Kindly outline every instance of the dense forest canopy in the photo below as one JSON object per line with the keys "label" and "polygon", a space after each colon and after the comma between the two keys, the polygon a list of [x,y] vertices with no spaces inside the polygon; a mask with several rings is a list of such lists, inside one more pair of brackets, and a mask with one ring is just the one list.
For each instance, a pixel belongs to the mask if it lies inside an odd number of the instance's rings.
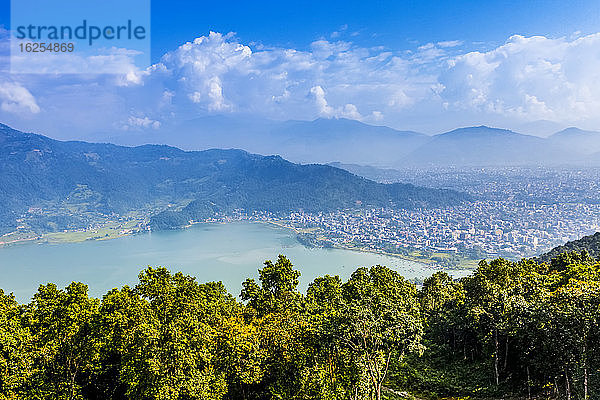
{"label": "dense forest canopy", "polygon": [[596,234],[585,236],[580,239],[568,242],[563,245],[558,246],[536,258],[541,262],[549,262],[554,258],[558,258],[561,254],[575,252],[580,253],[585,252],[591,257],[596,258],[600,257],[600,232],[594,233]]}
{"label": "dense forest canopy", "polygon": [[600,397],[600,263],[586,254],[565,253],[548,264],[527,260],[512,262],[502,259],[482,261],[472,275],[455,281],[443,271],[431,275],[419,289],[394,271],[382,266],[357,269],[346,282],[329,274],[313,280],[305,294],[298,290],[299,273],[285,256],[264,263],[259,280],[245,280],[238,301],[220,282],[199,283],[192,277],[151,266],[140,274],[138,285],[111,290],[100,299],[89,297],[86,285],[76,282],[61,290],[53,284],[41,285],[29,304],[18,304],[12,295],[0,291],[0,399],[371,399],[411,397],[410,392],[423,399],[450,396],[593,399]]}

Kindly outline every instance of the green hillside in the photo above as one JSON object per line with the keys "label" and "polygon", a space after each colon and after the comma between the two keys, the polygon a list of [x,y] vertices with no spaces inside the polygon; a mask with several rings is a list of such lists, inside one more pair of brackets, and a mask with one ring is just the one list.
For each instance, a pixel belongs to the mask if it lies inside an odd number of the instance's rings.
{"label": "green hillside", "polygon": [[357,206],[434,207],[457,204],[469,200],[469,196],[454,191],[430,189],[401,184],[383,185],[330,166],[293,164],[277,156],[261,156],[238,150],[212,150],[189,152],[166,146],[150,145],[131,147],[81,142],[61,142],[39,135],[17,131],[0,124],[0,203],[4,206],[0,212],[0,233],[15,229],[18,217],[36,208],[44,211],[58,209],[55,214],[38,218],[38,230],[60,230],[89,223],[88,215],[99,214],[124,213],[142,210],[153,214],[171,204],[180,207],[189,204],[178,217],[170,212],[154,219],[154,228],[180,226],[179,220],[195,219],[207,212],[228,212],[232,210],[286,212],[294,210],[325,211]]}
{"label": "green hillside", "polygon": [[593,235],[586,236],[580,239],[568,242],[563,245],[554,248],[548,252],[536,257],[541,262],[549,262],[563,253],[577,252],[578,253],[586,252],[591,257],[595,259],[600,259],[600,232],[598,232]]}

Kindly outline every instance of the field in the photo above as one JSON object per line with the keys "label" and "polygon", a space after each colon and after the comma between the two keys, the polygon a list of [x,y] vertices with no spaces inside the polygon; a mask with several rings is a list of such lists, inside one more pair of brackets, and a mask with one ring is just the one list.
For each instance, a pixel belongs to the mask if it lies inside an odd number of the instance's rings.
{"label": "field", "polygon": [[30,243],[70,243],[81,242],[91,240],[107,240],[125,236],[140,232],[144,230],[141,220],[132,219],[125,221],[109,221],[100,227],[70,231],[46,233],[40,235],[30,231],[19,231],[10,233],[0,237],[0,246]]}

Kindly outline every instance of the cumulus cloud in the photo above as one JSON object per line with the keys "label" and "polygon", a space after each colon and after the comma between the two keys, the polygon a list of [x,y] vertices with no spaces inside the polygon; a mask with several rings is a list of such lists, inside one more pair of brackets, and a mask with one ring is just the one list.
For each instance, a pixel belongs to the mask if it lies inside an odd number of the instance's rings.
{"label": "cumulus cloud", "polygon": [[183,120],[211,114],[238,113],[276,119],[348,118],[429,132],[474,123],[485,123],[510,127],[515,124],[539,120],[578,125],[588,129],[600,129],[600,34],[567,38],[557,38],[512,36],[503,44],[488,51],[468,51],[469,44],[454,40],[423,44],[401,51],[380,47],[364,47],[347,40],[319,39],[304,50],[242,43],[235,35],[212,32],[164,54],[158,63],[143,71],[132,69],[120,76],[11,76],[11,80],[0,84],[0,119],[9,114],[28,113],[31,122],[38,118],[40,125],[71,126],[83,129],[156,129]]}
{"label": "cumulus cloud", "polygon": [[358,120],[363,119],[355,105],[350,103],[346,104],[341,107],[334,108],[329,105],[326,99],[324,89],[320,86],[311,87],[310,93],[314,96],[316,105],[319,111],[319,116],[324,117],[346,118]]}
{"label": "cumulus cloud", "polygon": [[10,113],[21,113],[25,112],[35,114],[39,113],[40,109],[34,97],[26,88],[15,82],[0,82],[0,108],[4,111]]}
{"label": "cumulus cloud", "polygon": [[319,110],[319,114],[323,116],[333,116],[333,108],[329,106],[325,97],[325,92],[321,86],[314,86],[310,91],[315,98],[315,102]]}
{"label": "cumulus cloud", "polygon": [[130,129],[138,130],[144,128],[159,129],[161,125],[159,121],[153,120],[146,116],[142,117],[130,116],[126,123],[121,126],[125,130],[132,130]]}
{"label": "cumulus cloud", "polygon": [[[434,82],[434,77],[418,73],[419,66],[414,62],[388,50],[363,48],[344,41],[316,40],[306,52],[288,48],[254,48],[238,42],[234,36],[212,32],[207,36],[189,42],[166,54],[144,81],[144,86],[161,85],[189,100],[196,112],[248,112],[278,119],[310,119],[318,116],[374,119],[386,114],[388,109],[397,111],[410,106],[414,101],[431,95],[430,87]],[[179,112],[190,106],[178,102]]]}
{"label": "cumulus cloud", "polygon": [[457,56],[448,62],[448,68],[441,73],[439,79],[444,88],[441,94],[448,107],[485,113],[498,114],[509,118],[532,121],[542,119],[570,123],[592,120],[598,121],[600,106],[600,34],[595,34],[569,41],[565,38],[551,39],[542,36],[526,37],[515,35],[508,39],[506,43],[488,52],[472,52]]}

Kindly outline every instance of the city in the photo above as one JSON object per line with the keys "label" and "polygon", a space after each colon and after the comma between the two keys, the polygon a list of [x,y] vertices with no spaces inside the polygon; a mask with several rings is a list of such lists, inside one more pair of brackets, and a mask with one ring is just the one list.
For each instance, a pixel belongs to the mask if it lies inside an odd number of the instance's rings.
{"label": "city", "polygon": [[[473,197],[473,201],[456,207],[404,209],[391,207],[381,208],[359,208],[316,213],[297,211],[281,214],[262,210],[251,212],[240,210],[215,215],[192,223],[246,220],[275,223],[295,230],[302,243],[312,246],[358,249],[406,256],[416,251],[430,259],[432,253],[458,255],[472,260],[497,257],[512,259],[535,256],[563,243],[591,234],[600,229],[600,201],[597,197],[600,169],[573,169],[508,167],[499,168],[396,170],[375,170],[365,176],[385,183],[398,182],[420,183],[433,188],[447,188],[465,192]],[[55,233],[42,234],[35,232],[36,221],[73,219],[72,207],[58,206],[44,209],[32,208],[19,220],[22,224],[17,231],[0,239],[5,244],[23,241],[59,241],[107,239],[151,230],[147,222],[156,208],[127,215],[105,214],[96,211],[86,213],[77,225],[66,225]],[[180,207],[180,204],[168,204],[167,207]]]}

